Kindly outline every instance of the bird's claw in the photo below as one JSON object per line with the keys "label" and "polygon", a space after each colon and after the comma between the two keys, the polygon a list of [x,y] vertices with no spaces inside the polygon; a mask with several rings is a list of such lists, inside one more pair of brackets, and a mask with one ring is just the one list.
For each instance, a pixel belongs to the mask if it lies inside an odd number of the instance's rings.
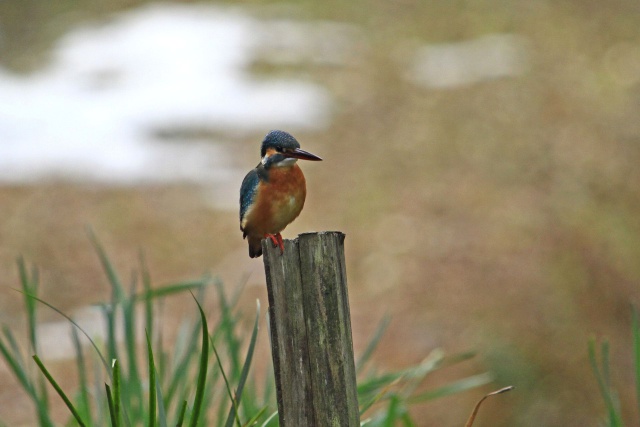
{"label": "bird's claw", "polygon": [[282,237],[280,233],[276,233],[278,234],[266,234],[265,237],[269,238],[273,244],[273,248],[278,247],[280,248],[281,256],[284,252],[284,245]]}

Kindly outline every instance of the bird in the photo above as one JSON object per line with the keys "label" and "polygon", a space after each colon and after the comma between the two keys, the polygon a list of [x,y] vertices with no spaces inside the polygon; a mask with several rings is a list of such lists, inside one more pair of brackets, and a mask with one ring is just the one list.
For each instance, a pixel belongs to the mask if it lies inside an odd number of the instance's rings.
{"label": "bird", "polygon": [[262,239],[269,238],[275,247],[279,247],[281,256],[284,252],[284,245],[281,234],[285,227],[298,217],[303,208],[306,197],[306,180],[300,168],[297,164],[297,160],[322,161],[321,157],[301,149],[298,141],[290,134],[281,130],[272,130],[265,137],[261,144],[261,161],[254,169],[247,173],[241,184],[240,195],[240,229],[243,233],[243,239],[248,239],[249,256],[253,259],[262,255]]}

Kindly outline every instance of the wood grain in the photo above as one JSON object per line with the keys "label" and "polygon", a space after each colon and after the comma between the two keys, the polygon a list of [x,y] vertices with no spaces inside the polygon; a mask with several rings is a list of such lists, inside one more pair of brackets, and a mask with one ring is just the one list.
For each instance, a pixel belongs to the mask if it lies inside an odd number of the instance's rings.
{"label": "wood grain", "polygon": [[267,240],[262,241],[269,300],[269,318],[273,361],[276,381],[280,425],[284,427],[324,426],[355,427],[360,426],[354,361],[344,253],[344,234],[339,232],[302,233],[296,240],[285,240],[285,251],[283,255]]}

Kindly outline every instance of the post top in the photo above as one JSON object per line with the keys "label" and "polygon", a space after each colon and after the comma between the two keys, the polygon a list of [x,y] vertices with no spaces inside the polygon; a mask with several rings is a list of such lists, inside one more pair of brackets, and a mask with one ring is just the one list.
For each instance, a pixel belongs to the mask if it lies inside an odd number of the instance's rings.
{"label": "post top", "polygon": [[314,232],[304,232],[299,234],[298,237],[310,235],[322,235],[335,234],[339,234],[344,236],[345,234],[339,231],[316,231]]}

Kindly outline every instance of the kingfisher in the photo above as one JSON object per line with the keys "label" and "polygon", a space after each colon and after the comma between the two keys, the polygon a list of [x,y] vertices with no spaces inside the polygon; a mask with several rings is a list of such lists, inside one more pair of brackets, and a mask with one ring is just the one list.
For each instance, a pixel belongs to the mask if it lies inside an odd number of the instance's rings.
{"label": "kingfisher", "polygon": [[297,163],[297,159],[316,161],[322,161],[320,157],[301,149],[298,141],[289,133],[279,130],[273,130],[266,135],[261,145],[261,162],[245,176],[240,189],[240,229],[243,233],[243,238],[248,238],[249,256],[255,258],[262,255],[262,249],[261,242],[263,238],[269,238],[275,247],[279,247],[281,254],[284,253],[284,245],[281,234],[285,227],[298,217],[303,207],[306,196],[306,183],[305,178]]}

